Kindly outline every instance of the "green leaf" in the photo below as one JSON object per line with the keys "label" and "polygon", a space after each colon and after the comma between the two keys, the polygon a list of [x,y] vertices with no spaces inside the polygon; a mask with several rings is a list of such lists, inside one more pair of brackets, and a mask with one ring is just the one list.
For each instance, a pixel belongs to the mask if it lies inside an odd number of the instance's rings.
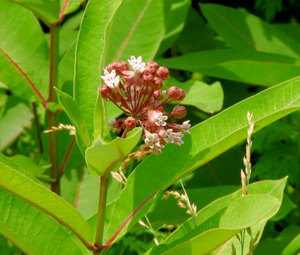
{"label": "green leaf", "polygon": [[[180,104],[187,105],[192,105],[203,111],[210,113],[213,113],[221,110],[223,104],[224,96],[221,84],[218,82],[216,82],[211,85],[209,85],[201,81],[194,80],[190,80],[186,82],[182,83],[174,79],[169,79],[164,82],[164,88],[168,88],[172,86],[176,86],[184,90],[186,94],[185,100],[179,102]],[[177,101],[173,103],[178,103]]]}
{"label": "green leaf", "polygon": [[266,86],[271,86],[292,78],[298,75],[300,71],[300,62],[297,60],[292,58],[274,54],[265,53],[261,53],[253,51],[248,51],[230,50],[226,49],[224,50],[216,50],[196,52],[173,58],[165,59],[159,59],[158,63],[169,68],[201,73],[207,75],[219,78]]}
{"label": "green leaf", "polygon": [[[171,225],[176,225],[181,224],[191,216],[186,213],[186,209],[180,208],[177,203],[177,200],[171,197],[166,200],[162,200],[160,196],[155,202],[153,206],[147,214],[147,216],[151,223],[152,227],[156,229],[160,227],[164,224]],[[217,186],[213,187],[199,188],[190,189],[186,189],[190,201],[197,206],[198,210],[202,208],[221,196],[230,194],[231,192],[235,191],[241,187],[238,186]],[[138,225],[140,228],[144,228],[142,226]],[[176,190],[180,193],[183,191]]]}
{"label": "green leaf", "polygon": [[[180,254],[184,250],[189,251],[190,254],[207,254],[234,236],[243,229],[250,227],[259,222],[265,222],[277,212],[280,206],[284,188],[287,178],[276,181],[265,181],[254,183],[249,186],[249,195],[242,197],[241,190],[222,198],[216,200],[209,205],[198,212],[197,217],[197,227],[195,228],[192,218],[182,225],[174,232],[160,245],[149,250],[146,254]],[[230,254],[230,251],[223,252],[223,250],[218,254]],[[231,245],[226,244],[227,247],[231,247]],[[244,244],[248,243],[247,239]]]}
{"label": "green leaf", "polygon": [[118,10],[112,26],[111,34],[108,40],[108,55],[107,59],[108,63],[115,61],[127,61],[132,55],[136,57],[142,56],[144,62],[152,61],[154,58],[158,49],[162,39],[163,39],[167,23],[164,19],[164,12],[169,13],[170,1],[156,0],[141,0],[139,1],[133,0],[123,1],[119,9]]}
{"label": "green leaf", "polygon": [[169,5],[165,7],[165,16],[166,30],[162,41],[157,54],[156,57],[162,55],[165,51],[171,47],[176,40],[183,29],[185,24],[185,20],[187,15],[188,10],[191,4],[191,0],[175,0],[171,1],[164,2],[173,4],[168,9]]}
{"label": "green leaf", "polygon": [[184,28],[176,42],[176,46],[180,52],[184,54],[194,52],[201,50],[207,50],[214,49],[216,42],[214,39],[214,32],[211,27],[207,24],[197,10],[191,7],[190,6],[187,16]]}
{"label": "green leaf", "polygon": [[59,22],[59,6],[51,1],[49,0],[9,0],[15,3],[19,4],[32,11],[47,24]]}
{"label": "green leaf", "polygon": [[46,177],[46,175],[43,175],[43,173],[46,169],[43,168],[39,166],[30,158],[26,156],[19,154],[18,154],[11,157],[11,160],[18,164],[23,168],[36,177]]}
{"label": "green leaf", "polygon": [[300,25],[298,24],[292,24],[284,23],[282,24],[272,24],[278,29],[279,29],[286,34],[292,38],[299,43],[300,43]]}
{"label": "green leaf", "polygon": [[36,101],[40,99],[45,107],[47,103],[45,99],[48,93],[48,62],[49,49],[42,30],[38,21],[34,15],[28,10],[18,5],[5,0],[0,0],[1,9],[0,12],[0,22],[1,26],[0,35],[0,81],[6,84],[13,93],[29,101]]}
{"label": "green leaf", "polygon": [[60,11],[60,19],[62,19],[62,17],[77,10],[79,7],[84,1],[85,0],[64,0]]}
{"label": "green leaf", "polygon": [[86,160],[88,168],[91,174],[96,176],[98,175],[102,175],[109,169],[111,170],[113,166],[121,161],[125,156],[131,152],[131,151],[137,144],[140,139],[142,132],[142,128],[136,128],[129,132],[126,138],[122,138],[118,137],[112,141],[107,143],[107,142],[103,140],[101,136],[95,141],[93,145],[86,150]]}
{"label": "green leaf", "polygon": [[[42,211],[4,190],[0,189],[0,233],[16,245],[27,254],[34,255],[61,255],[68,251],[68,254],[77,255],[82,255],[83,253],[74,240],[63,227],[58,222]],[[2,252],[2,246],[1,248],[1,254]]]}
{"label": "green leaf", "polygon": [[220,5],[212,4],[201,4],[200,7],[205,17],[217,33],[222,36],[225,40],[232,48],[240,50],[251,50],[284,55],[300,59],[300,44],[296,41],[271,25],[251,14],[232,8]]}
{"label": "green leaf", "polygon": [[6,148],[16,139],[23,133],[25,128],[31,126],[31,121],[33,118],[33,114],[27,106],[22,103],[19,103],[14,106],[8,109],[6,113],[0,121],[0,131],[1,129],[0,138],[0,151],[2,151]]}
{"label": "green leaf", "polygon": [[[134,172],[130,175],[123,191],[121,192],[120,197],[113,205],[113,209],[112,216],[109,223],[106,238],[111,237],[132,211],[154,192],[159,189],[165,189],[181,178],[240,142],[246,138],[248,125],[246,115],[247,111],[253,112],[253,120],[255,124],[254,132],[256,132],[265,126],[290,113],[300,109],[300,77],[298,77],[266,90],[231,107],[192,128],[191,131],[192,135],[186,135],[183,139],[184,143],[181,147],[171,144],[165,146],[161,155],[151,155],[138,165]],[[147,206],[145,206],[133,217],[127,226],[123,230],[118,238],[128,231],[138,220],[146,212]],[[237,168],[237,176],[240,172]]]}
{"label": "green leaf", "polygon": [[78,42],[76,51],[75,70],[75,80],[74,97],[77,103],[81,107],[82,117],[86,124],[90,140],[92,141],[94,125],[93,127],[94,110],[96,103],[98,92],[97,88],[101,85],[100,78],[101,68],[105,66],[107,46],[107,41],[110,33],[110,23],[114,16],[116,10],[120,4],[122,0],[114,0],[110,1],[102,0],[90,0],[87,5],[81,26],[78,38]]}
{"label": "green leaf", "polygon": [[[280,232],[280,234],[275,238],[267,237],[261,241],[255,251],[255,254],[260,255],[269,255],[278,254],[285,255],[296,254],[300,247],[299,246],[299,237],[300,227],[295,225],[291,224]],[[289,251],[289,247],[293,248],[293,245],[295,249]]]}
{"label": "green leaf", "polygon": [[77,103],[67,94],[57,89],[56,90],[59,102],[71,121],[74,126],[75,126],[77,141],[79,147],[83,155],[84,155],[85,151],[90,145],[90,141],[86,125],[84,119],[83,119],[81,111]]}
{"label": "green leaf", "polygon": [[54,218],[59,222],[71,230],[81,241],[87,245],[91,245],[91,232],[87,223],[82,217],[79,212],[63,199],[43,186],[33,181],[33,177],[31,178],[28,177],[29,174],[23,175],[24,171],[20,172],[18,171],[20,167],[14,168],[12,163],[8,164],[9,160],[5,158],[4,162],[0,162],[0,175],[1,173],[0,187],[5,190],[15,195],[42,210]]}

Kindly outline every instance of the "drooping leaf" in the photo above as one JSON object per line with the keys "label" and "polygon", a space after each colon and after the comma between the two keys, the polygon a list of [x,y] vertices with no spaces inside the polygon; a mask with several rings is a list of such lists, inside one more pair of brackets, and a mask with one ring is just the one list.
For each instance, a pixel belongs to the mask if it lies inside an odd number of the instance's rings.
{"label": "drooping leaf", "polygon": [[163,38],[165,30],[167,26],[167,22],[164,18],[164,12],[170,12],[171,1],[155,0],[142,0],[138,1],[132,0],[122,2],[116,14],[116,16],[113,22],[111,34],[108,40],[108,51],[107,62],[109,63],[115,61],[127,61],[132,55],[136,57],[142,56],[144,62],[152,61],[159,47],[160,43]]}
{"label": "drooping leaf", "polygon": [[24,170],[19,171],[20,167],[16,165],[8,159],[1,155],[0,172],[2,177],[0,181],[0,187],[9,192],[35,206],[41,210],[47,213],[72,231],[83,242],[88,245],[91,244],[91,233],[87,223],[78,212],[68,203],[56,194],[34,181],[33,182],[34,177],[29,178],[30,174],[24,175]]}
{"label": "drooping leaf", "polygon": [[118,137],[111,142],[107,142],[103,140],[101,136],[95,141],[93,145],[86,150],[86,160],[88,168],[91,174],[96,176],[99,175],[103,175],[105,171],[112,168],[114,165],[119,163],[125,156],[131,152],[131,151],[137,144],[140,139],[142,132],[142,128],[136,128],[127,134],[127,138],[122,138]]}
{"label": "drooping leaf", "polygon": [[107,0],[90,0],[87,5],[78,38],[75,65],[76,66],[75,79],[74,97],[81,110],[83,119],[86,124],[90,140],[93,140],[93,133],[94,125],[93,127],[94,110],[98,93],[97,89],[101,85],[100,76],[102,69],[106,64],[107,41],[110,33],[110,24],[118,7],[122,0],[105,1]]}
{"label": "drooping leaf", "polygon": [[41,100],[44,106],[48,105],[45,99],[48,91],[48,60],[49,50],[44,35],[36,17],[28,10],[18,5],[5,0],[1,0],[0,3],[1,7],[0,14],[0,24],[2,24],[0,32],[0,81],[6,84],[13,93],[29,101],[34,101]]}
{"label": "drooping leaf", "polygon": [[50,0],[9,0],[15,3],[19,4],[32,11],[40,18],[49,25],[52,23],[55,23],[59,21],[59,5],[54,3]]}
{"label": "drooping leaf", "polygon": [[158,63],[169,68],[177,69],[194,72],[198,72],[207,75],[219,78],[243,82],[258,85],[267,86],[271,86],[292,78],[297,76],[300,71],[300,62],[296,59],[279,55],[266,53],[261,53],[253,51],[233,50],[224,49],[226,50],[220,50],[202,51],[188,54],[177,57],[166,59],[159,59]]}
{"label": "drooping leaf", "polygon": [[[300,109],[300,76],[264,91],[229,108],[196,126],[191,129],[192,136],[187,135],[183,138],[184,144],[180,147],[171,144],[164,147],[163,154],[157,155],[151,155],[141,163],[129,177],[124,189],[121,193],[119,199],[112,205],[113,209],[107,232],[107,238],[109,238],[134,209],[151,194],[158,189],[165,189],[176,181],[232,147],[246,138],[248,125],[246,115],[247,111],[253,112],[255,127],[255,132],[272,122],[290,113]],[[124,228],[119,237],[129,230],[146,211],[147,205],[131,219],[128,225]]]}
{"label": "drooping leaf", "polygon": [[252,50],[283,55],[299,59],[300,57],[300,44],[295,40],[266,22],[251,14],[232,8],[220,5],[212,4],[201,4],[200,7],[205,17],[217,33],[222,36],[225,40],[232,48],[240,50]]}

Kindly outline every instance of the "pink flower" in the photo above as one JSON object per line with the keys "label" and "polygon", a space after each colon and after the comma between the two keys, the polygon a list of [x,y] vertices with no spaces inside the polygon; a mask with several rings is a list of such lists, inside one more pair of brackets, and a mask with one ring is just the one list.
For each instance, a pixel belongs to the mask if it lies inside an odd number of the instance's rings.
{"label": "pink flower", "polygon": [[168,119],[168,117],[163,115],[163,113],[155,110],[148,110],[147,114],[149,118],[148,120],[149,120],[152,125],[154,124],[158,126],[164,126],[168,123],[164,122]]}
{"label": "pink flower", "polygon": [[181,126],[181,129],[183,133],[187,134],[191,134],[191,131],[190,133],[189,129],[191,126],[191,124],[189,124],[190,120],[187,120],[186,122],[185,120]]}
{"label": "pink flower", "polygon": [[141,73],[147,68],[145,68],[145,64],[146,63],[142,62],[142,58],[140,55],[137,59],[133,56],[131,56],[131,60],[128,60],[129,63],[131,67],[134,72]]}

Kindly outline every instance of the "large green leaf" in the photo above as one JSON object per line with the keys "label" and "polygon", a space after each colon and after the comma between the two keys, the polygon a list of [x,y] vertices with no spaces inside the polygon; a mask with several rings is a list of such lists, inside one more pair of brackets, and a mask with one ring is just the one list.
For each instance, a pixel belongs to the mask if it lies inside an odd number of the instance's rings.
{"label": "large green leaf", "polygon": [[111,170],[113,166],[119,163],[125,156],[131,152],[131,151],[137,144],[140,139],[142,132],[142,128],[136,128],[127,134],[127,138],[123,138],[117,137],[113,141],[109,142],[104,141],[101,136],[95,141],[93,145],[86,150],[86,160],[88,168],[91,174],[96,176],[104,174],[106,170],[110,169]]}
{"label": "large green leaf", "polygon": [[9,0],[11,1],[19,4],[32,11],[40,18],[49,25],[52,23],[55,23],[59,21],[59,5],[54,3],[50,0]]}
{"label": "large green leaf", "polygon": [[34,255],[60,255],[65,254],[76,255],[82,255],[83,253],[77,245],[75,241],[61,225],[47,214],[28,203],[4,190],[0,189],[0,234],[7,238],[27,254]]}
{"label": "large green leaf", "polygon": [[85,121],[90,139],[92,140],[94,127],[93,126],[94,110],[98,93],[98,88],[101,84],[100,79],[101,68],[105,66],[107,46],[107,42],[110,30],[110,23],[114,16],[116,10],[121,2],[121,0],[113,0],[109,1],[105,0],[90,0],[86,8],[79,34],[76,52],[75,69],[75,80],[74,97],[77,103],[81,108],[83,119]]}
{"label": "large green leaf", "polygon": [[[183,137],[184,143],[181,147],[172,144],[165,147],[162,154],[158,155],[151,155],[141,163],[129,177],[124,190],[121,192],[120,197],[112,206],[113,210],[108,227],[106,239],[111,237],[119,227],[131,213],[134,210],[154,192],[160,189],[165,189],[176,181],[232,147],[246,138],[248,125],[246,115],[247,111],[253,112],[255,127],[255,132],[274,121],[294,111],[300,109],[300,76],[264,91],[229,108],[194,127],[191,130],[192,135]],[[130,229],[145,212],[149,208],[145,205],[131,220],[121,233],[120,236]]]}
{"label": "large green leaf", "polygon": [[158,64],[171,68],[194,72],[199,72],[210,76],[259,85],[268,86],[274,85],[299,75],[300,69],[300,61],[293,58],[267,53],[261,53],[253,51],[235,50],[230,50],[226,49],[224,50],[216,50],[196,52],[173,58],[165,59],[159,59]]}
{"label": "large green leaf", "polygon": [[[241,190],[213,202],[209,205],[198,212],[197,217],[197,227],[195,228],[192,218],[182,225],[174,232],[160,245],[149,250],[146,254],[181,254],[184,250],[191,254],[207,254],[234,236],[243,229],[253,226],[258,222],[265,222],[277,212],[280,206],[282,199],[282,195],[287,178],[277,181],[265,181],[253,184],[249,186],[249,195],[242,197]],[[230,251],[223,252],[223,250],[218,254],[230,254]],[[230,248],[232,246],[225,244]],[[253,190],[251,186],[254,186]]]}
{"label": "large green leaf", "polygon": [[38,97],[46,106],[46,98],[48,90],[48,60],[49,50],[42,30],[35,16],[28,10],[18,5],[5,0],[0,0],[1,7],[0,12],[0,80],[8,86],[11,91],[22,98],[31,101],[36,101]]}
{"label": "large green leaf", "polygon": [[165,9],[165,18],[166,22],[165,29],[165,33],[162,41],[158,51],[156,57],[159,56],[172,46],[173,44],[176,40],[183,29],[185,24],[186,17],[188,12],[188,10],[191,4],[191,0],[174,0],[172,1],[165,1],[165,3],[169,3],[173,2],[169,11],[166,6]]}
{"label": "large green leaf", "polygon": [[212,4],[202,4],[201,9],[205,17],[218,34],[222,36],[225,40],[232,48],[242,50],[251,50],[284,55],[300,59],[300,44],[295,40],[266,22],[251,14],[232,8],[220,5]]}
{"label": "large green leaf", "polygon": [[125,61],[131,57],[132,55],[137,57],[142,55],[143,61],[147,62],[153,60],[156,53],[163,38],[165,30],[168,24],[167,20],[164,19],[165,13],[169,13],[172,1],[154,0],[127,0],[122,3],[116,14],[116,17],[113,22],[111,34],[108,44],[108,57],[107,59],[108,63],[114,61]]}
{"label": "large green leaf", "polygon": [[91,232],[87,223],[82,217],[78,211],[63,199],[43,186],[33,181],[33,177],[29,178],[28,174],[24,175],[24,170],[19,171],[20,167],[16,165],[8,159],[2,156],[1,155],[0,170],[1,177],[0,184],[1,188],[17,196],[47,213],[72,231],[83,242],[89,246],[91,243]]}

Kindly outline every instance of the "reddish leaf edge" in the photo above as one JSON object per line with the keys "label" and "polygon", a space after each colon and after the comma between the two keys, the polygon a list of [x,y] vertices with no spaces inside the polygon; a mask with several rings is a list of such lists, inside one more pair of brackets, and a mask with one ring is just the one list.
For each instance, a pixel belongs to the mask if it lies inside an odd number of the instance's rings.
{"label": "reddish leaf edge", "polygon": [[114,240],[115,240],[118,235],[127,224],[135,215],[153,196],[157,194],[159,190],[158,190],[153,193],[137,207],[128,217],[121,225],[111,238],[101,247],[100,246],[100,250],[107,250],[112,245]]}
{"label": "reddish leaf edge", "polygon": [[42,101],[42,105],[47,109],[48,109],[47,101],[40,92],[35,85],[27,75],[15,61],[1,48],[0,49],[0,50],[4,55],[15,67],[22,75],[28,82],[36,94],[40,99]]}

